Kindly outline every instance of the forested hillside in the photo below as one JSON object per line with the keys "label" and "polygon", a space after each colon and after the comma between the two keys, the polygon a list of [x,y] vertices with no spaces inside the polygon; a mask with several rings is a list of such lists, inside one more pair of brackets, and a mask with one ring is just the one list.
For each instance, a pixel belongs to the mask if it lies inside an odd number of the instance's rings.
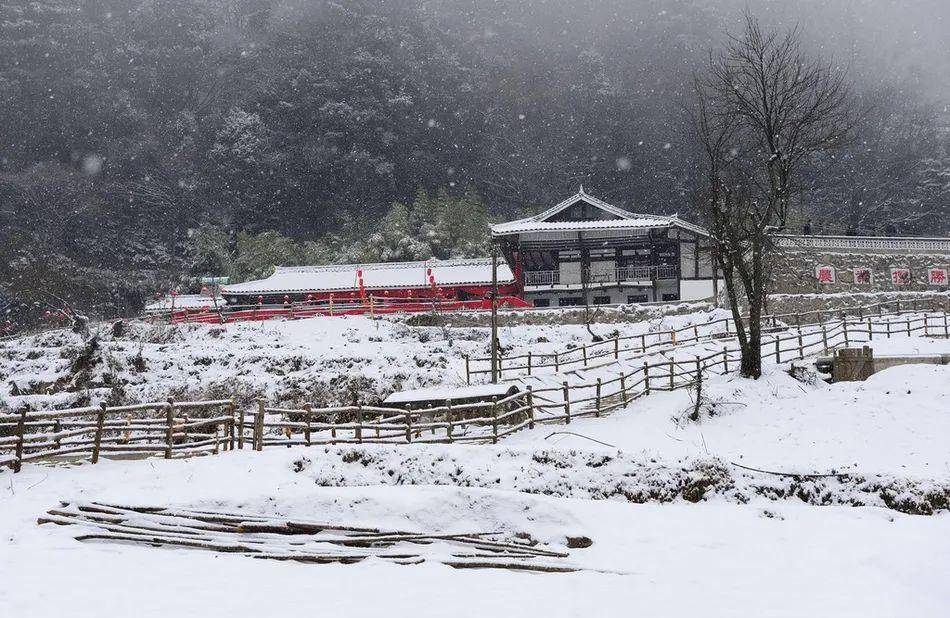
{"label": "forested hillside", "polygon": [[[738,22],[745,0],[466,1],[462,0],[11,0],[0,5],[0,304],[18,308],[20,321],[36,316],[49,292],[84,310],[105,315],[131,312],[156,292],[205,273],[258,276],[274,263],[450,257],[482,253],[484,223],[547,206],[584,184],[589,192],[624,207],[651,212],[690,214],[700,169],[685,115],[693,74]],[[759,0],[748,4],[767,24],[801,25],[807,42],[850,74],[862,121],[848,143],[814,163],[798,205],[800,219],[825,232],[941,234],[950,231],[950,148],[948,8],[941,0],[828,2]]]}

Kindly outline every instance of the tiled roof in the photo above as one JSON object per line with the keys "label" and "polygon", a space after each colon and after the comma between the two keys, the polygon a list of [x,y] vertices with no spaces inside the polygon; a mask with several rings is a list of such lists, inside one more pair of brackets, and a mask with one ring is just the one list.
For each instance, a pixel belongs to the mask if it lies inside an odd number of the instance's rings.
{"label": "tiled roof", "polygon": [[[709,234],[703,228],[683,221],[676,216],[666,216],[634,213],[614,206],[585,193],[582,186],[577,193],[549,209],[534,216],[492,226],[492,236],[530,232],[634,229],[665,227],[681,227],[705,236]],[[549,221],[550,218],[578,202],[583,201],[618,218],[614,219],[578,221]]]}
{"label": "tiled roof", "polygon": [[[268,294],[306,292],[354,291],[358,289],[358,271],[362,274],[365,290],[423,288],[429,286],[429,268],[437,286],[462,285],[488,285],[492,282],[491,259],[461,259],[457,260],[436,260],[409,262],[293,267],[277,267],[273,275],[268,278],[224,286],[222,294]],[[515,281],[512,272],[503,259],[498,262],[498,280],[501,285]]]}

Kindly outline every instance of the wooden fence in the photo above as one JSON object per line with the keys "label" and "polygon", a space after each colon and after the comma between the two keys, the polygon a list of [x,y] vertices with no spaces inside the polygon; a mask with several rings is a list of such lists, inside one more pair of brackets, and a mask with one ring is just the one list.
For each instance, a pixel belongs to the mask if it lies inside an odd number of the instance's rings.
{"label": "wooden fence", "polygon": [[[653,392],[696,387],[711,376],[738,370],[741,355],[734,342],[710,340],[710,344],[722,345],[721,349],[691,358],[668,358],[636,364],[629,359],[616,363],[615,377],[573,384],[564,382],[526,390],[486,402],[418,409],[379,406],[311,407],[292,408],[270,407],[261,399],[252,410],[236,407],[234,400],[152,403],[115,407],[106,406],[0,415],[0,445],[0,465],[8,463],[17,471],[23,461],[89,457],[95,464],[102,453],[112,457],[160,455],[169,458],[248,448],[259,451],[266,447],[339,444],[494,443],[516,432],[543,423],[569,423],[578,418],[602,416]],[[898,336],[949,337],[950,329],[947,312],[921,314],[853,317],[812,325],[803,324],[767,334],[763,343],[763,359],[782,363],[802,359],[837,348]]]}
{"label": "wooden fence", "polygon": [[105,405],[49,411],[22,411],[16,414],[0,414],[0,465],[9,464],[17,472],[23,462],[51,459],[90,459],[96,464],[102,454],[118,458],[131,458],[162,454],[166,458],[219,452],[233,448],[235,443],[235,403],[232,399],[194,402],[169,401],[120,406]]}
{"label": "wooden fence", "polygon": [[[552,352],[525,351],[498,357],[498,371],[501,378],[531,375],[548,370],[556,373],[565,369],[589,366],[599,361],[616,360],[669,350],[674,346],[717,339],[727,339],[735,336],[735,324],[731,317],[700,324],[662,331],[620,336]],[[868,305],[852,306],[834,310],[816,310],[807,312],[770,315],[762,318],[764,330],[823,324],[830,319],[840,320],[848,316],[860,319],[877,316],[913,314],[923,311],[950,313],[950,296],[947,300],[927,299],[916,301],[891,301]],[[473,377],[491,374],[491,357],[465,357],[466,382],[471,384]],[[747,316],[742,320],[748,324]]]}

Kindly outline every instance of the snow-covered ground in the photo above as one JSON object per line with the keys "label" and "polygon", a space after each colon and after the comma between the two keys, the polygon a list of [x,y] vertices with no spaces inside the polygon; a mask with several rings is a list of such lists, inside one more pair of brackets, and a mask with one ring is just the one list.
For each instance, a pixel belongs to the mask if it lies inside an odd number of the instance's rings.
{"label": "snow-covered ground", "polygon": [[[863,383],[832,384],[789,376],[786,366],[770,365],[757,383],[723,375],[704,381],[705,400],[699,422],[685,420],[693,403],[691,391],[656,392],[602,418],[575,419],[569,426],[544,424],[493,445],[342,446],[235,451],[196,459],[115,461],[69,466],[25,465],[20,475],[0,470],[0,616],[296,616],[613,616],[945,616],[950,605],[950,366],[912,365],[886,369]],[[104,338],[104,348],[130,399],[159,398],[182,379],[194,393],[241,381],[245,388],[288,397],[297,383],[334,385],[333,377],[359,375],[416,385],[461,381],[461,354],[483,352],[488,340],[484,329],[411,328],[400,322],[353,319],[239,325],[214,334],[216,327],[190,326],[159,333],[136,326],[128,336]],[[568,537],[589,536],[592,547],[568,550],[577,572],[553,574],[454,569],[432,562],[408,567],[371,559],[355,565],[317,565],[261,560],[230,554],[75,541],[69,527],[36,524],[36,518],[63,500],[182,506],[414,531],[527,533],[541,542],[564,550]],[[5,386],[65,374],[55,360],[69,347],[49,334],[2,348]],[[506,344],[560,346],[586,339],[583,326],[521,326],[502,333]],[[950,353],[950,340],[905,337],[871,342],[877,354]],[[611,364],[532,378],[539,383],[612,376],[625,364]],[[42,405],[76,395],[65,388],[55,395],[3,393],[6,405]],[[672,317],[662,328],[710,320],[710,313]],[[656,322],[613,326],[633,334],[657,328]],[[133,372],[140,337],[146,369]],[[688,358],[716,342],[677,352]],[[835,476],[778,476],[770,472]]]}
{"label": "snow-covered ground", "polygon": [[[240,452],[193,460],[113,462],[62,470],[29,465],[21,475],[0,475],[0,582],[0,616],[194,615],[227,617],[273,615],[405,616],[486,615],[557,616],[626,616],[633,612],[660,616],[902,616],[942,616],[950,599],[945,584],[950,574],[950,516],[910,516],[879,508],[814,507],[791,501],[771,502],[761,499],[744,506],[717,501],[660,505],[536,496],[499,489],[417,486],[320,487],[309,474],[294,473],[294,462],[305,455],[319,465],[320,449],[278,449],[261,453]],[[222,554],[74,541],[68,528],[35,524],[36,517],[63,499],[95,499],[122,503],[187,505],[424,531],[526,531],[544,542],[563,544],[568,535],[586,535],[594,541],[590,548],[570,550],[569,562],[584,570],[564,574],[530,574],[496,570],[456,570],[436,564],[401,566],[373,561],[347,566],[280,563]]]}
{"label": "snow-covered ground", "polygon": [[[487,356],[490,336],[488,328],[409,326],[399,318],[375,320],[353,316],[285,321],[246,322],[220,326],[197,324],[169,326],[131,322],[121,335],[114,335],[108,325],[99,326],[98,346],[84,368],[77,368],[84,346],[78,335],[62,330],[0,342],[0,409],[27,405],[35,409],[87,404],[161,401],[170,396],[180,399],[236,397],[245,402],[260,395],[280,404],[350,405],[354,396],[365,402],[378,401],[397,389],[465,382],[464,355]],[[591,341],[583,325],[543,324],[501,328],[502,345],[520,350],[530,345],[540,354]],[[657,318],[647,322],[597,325],[593,328],[602,336],[631,335],[706,323],[726,316],[722,310],[713,310]]]}
{"label": "snow-covered ground", "polygon": [[[877,373],[865,382],[826,383],[819,381],[804,383],[775,368],[755,383],[730,375],[706,382],[704,413],[699,423],[687,422],[686,415],[694,408],[694,392],[687,390],[655,393],[636,402],[630,409],[602,418],[581,418],[566,427],[546,425],[512,435],[506,444],[546,444],[563,448],[594,448],[601,446],[581,436],[610,444],[624,451],[669,459],[690,456],[713,456],[754,467],[809,473],[859,469],[866,472],[888,471],[915,476],[950,475],[950,366],[920,365],[897,366]],[[950,353],[950,341],[934,341],[926,348]],[[551,432],[568,430],[580,435],[562,433],[550,437]],[[894,348],[882,342],[877,348]],[[900,346],[910,349],[905,340]]]}

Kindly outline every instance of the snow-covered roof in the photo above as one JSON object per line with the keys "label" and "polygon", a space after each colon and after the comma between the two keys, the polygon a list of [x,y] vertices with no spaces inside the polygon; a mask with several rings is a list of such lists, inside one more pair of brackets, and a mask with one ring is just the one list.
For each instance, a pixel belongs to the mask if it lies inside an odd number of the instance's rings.
{"label": "snow-covered roof", "polygon": [[[269,278],[224,286],[223,294],[267,294],[303,292],[327,292],[359,289],[357,274],[361,273],[365,289],[425,288],[430,285],[428,276],[433,275],[436,286],[469,285],[486,285],[492,283],[492,264],[490,259],[435,260],[406,262],[313,266],[295,267],[278,267]],[[512,283],[514,279],[511,269],[503,260],[498,261],[498,284]]]}
{"label": "snow-covered roof", "polygon": [[518,391],[517,387],[510,384],[486,384],[459,386],[442,386],[423,388],[392,393],[384,400],[383,404],[401,404],[434,401],[456,401],[470,399],[488,399],[492,397],[503,398]]}
{"label": "snow-covered roof", "polygon": [[[679,227],[701,235],[708,235],[707,231],[700,227],[681,220],[676,215],[668,216],[634,213],[617,207],[587,194],[581,186],[578,192],[549,209],[534,216],[492,226],[492,236],[501,236],[528,232],[606,230]],[[550,218],[579,202],[584,202],[615,217],[610,219],[575,221],[551,221]]]}
{"label": "snow-covered roof", "polygon": [[[215,307],[215,299],[210,296],[202,294],[180,294],[173,297],[169,295],[148,304],[143,308],[146,313],[161,313],[170,311],[173,306],[176,310],[181,309],[201,309],[207,307]],[[216,301],[220,307],[225,305],[225,300],[219,296]]]}

